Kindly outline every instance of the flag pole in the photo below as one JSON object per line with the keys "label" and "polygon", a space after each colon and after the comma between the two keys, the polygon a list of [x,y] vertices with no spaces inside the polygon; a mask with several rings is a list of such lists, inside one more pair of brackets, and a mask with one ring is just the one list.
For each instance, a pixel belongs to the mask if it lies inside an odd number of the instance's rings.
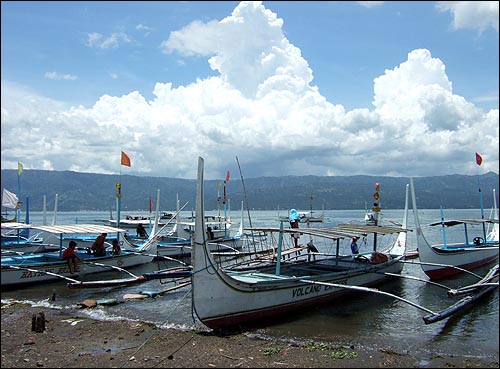
{"label": "flag pole", "polygon": [[[484,219],[484,211],[483,200],[483,196],[480,184],[480,181],[479,168],[477,168],[477,179],[480,201],[481,219],[485,220]],[[476,164],[479,166],[477,167],[481,166],[482,162],[482,158],[477,152],[475,153],[476,159]],[[482,224],[483,232],[483,240],[486,241],[486,229],[484,221]]]}
{"label": "flag pole", "polygon": [[[121,227],[120,226],[120,222],[121,216],[120,218],[121,206],[121,182],[122,164],[120,160],[120,162],[119,180],[117,184],[116,182],[117,194],[116,193],[117,201],[117,228]],[[119,240],[119,233],[117,233],[118,242]]]}
{"label": "flag pole", "polygon": [[[121,190],[121,184],[122,166],[124,165],[130,167],[131,165],[130,157],[125,153],[121,150],[120,168],[119,181],[116,185],[117,191],[117,227],[121,226],[120,225],[121,211],[121,199],[122,195]],[[119,239],[119,232],[117,238]]]}
{"label": "flag pole", "polygon": [[[482,219],[484,220],[484,213],[483,198],[482,191],[481,191],[479,175],[478,175],[477,181],[478,179],[478,187],[480,198],[481,220]],[[486,229],[485,224],[483,221],[482,225],[483,231],[483,238],[485,242],[486,240]]]}

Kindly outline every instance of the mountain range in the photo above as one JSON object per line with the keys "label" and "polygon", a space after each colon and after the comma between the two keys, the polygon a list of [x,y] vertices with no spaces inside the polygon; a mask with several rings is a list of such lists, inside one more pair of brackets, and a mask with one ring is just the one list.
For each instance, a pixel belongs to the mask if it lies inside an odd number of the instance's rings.
{"label": "mountain range", "polygon": [[[233,211],[241,209],[242,200],[245,209],[258,210],[297,209],[318,211],[322,209],[328,210],[371,209],[374,204],[375,183],[380,184],[378,205],[383,209],[400,209],[404,208],[405,185],[410,182],[408,177],[370,176],[359,175],[355,176],[299,176],[263,177],[244,179],[231,179],[227,181],[205,180],[205,209],[210,210],[224,207],[224,188],[227,195],[227,206]],[[97,174],[68,171],[24,170],[19,177],[21,207],[24,211],[28,197],[30,211],[43,211],[43,199],[45,195],[47,211],[53,211],[56,193],[58,197],[57,206],[58,211],[102,211],[115,210],[117,202],[117,182],[121,185],[121,209],[125,211],[149,211],[150,197],[155,203],[157,190],[160,190],[160,210],[175,210],[177,195],[181,206],[188,202],[184,210],[194,210],[195,204],[196,180],[171,178]],[[498,190],[499,175],[493,172],[478,175],[451,175],[424,177],[414,177],[414,181],[419,208],[435,209],[440,207],[458,209],[480,208],[481,193],[484,209],[493,208],[493,189]],[[18,194],[18,170],[1,169],[1,187]]]}

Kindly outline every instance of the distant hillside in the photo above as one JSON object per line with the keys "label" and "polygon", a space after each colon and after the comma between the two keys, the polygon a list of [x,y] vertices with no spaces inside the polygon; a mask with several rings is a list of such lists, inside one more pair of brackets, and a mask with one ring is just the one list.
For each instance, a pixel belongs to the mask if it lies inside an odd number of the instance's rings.
{"label": "distant hillside", "polygon": [[[405,177],[341,176],[322,177],[318,176],[288,176],[284,177],[265,177],[244,179],[247,199],[249,208],[257,210],[286,210],[292,208],[307,210],[311,207],[315,210],[338,210],[371,208],[373,202],[374,184],[380,183],[380,204],[383,209],[398,209],[404,207],[405,184],[410,180]],[[43,211],[43,196],[46,196],[47,210],[52,211],[54,207],[55,195],[58,194],[58,211],[98,210],[105,211],[116,208],[116,183],[120,180],[118,175],[91,174],[66,171],[24,170],[21,176],[21,202],[29,196],[30,211]],[[493,205],[492,189],[498,190],[499,175],[492,172],[478,176],[454,175],[414,178],[418,201],[420,208],[480,208],[478,185],[479,178],[483,195],[484,208],[489,210]],[[185,202],[190,202],[184,210],[194,210],[195,204],[196,180],[122,175],[121,179],[122,191],[122,211],[148,211],[150,196],[155,202],[157,189],[161,190],[161,210],[175,210],[177,194],[182,207]],[[232,211],[240,209],[241,203],[245,198],[242,182],[238,179],[231,179],[227,184],[226,189]],[[207,210],[217,209],[218,185],[220,181],[208,180],[205,184],[205,206]],[[2,187],[17,194],[17,170],[1,170]],[[223,185],[219,194],[223,197]]]}

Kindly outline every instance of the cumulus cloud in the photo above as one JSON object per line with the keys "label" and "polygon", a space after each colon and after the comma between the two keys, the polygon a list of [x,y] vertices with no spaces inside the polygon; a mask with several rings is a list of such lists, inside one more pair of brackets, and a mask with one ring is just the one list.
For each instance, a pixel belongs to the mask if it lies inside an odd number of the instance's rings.
{"label": "cumulus cloud", "polygon": [[[313,72],[297,47],[286,38],[282,30],[283,20],[258,2],[241,2],[230,15],[220,21],[194,22],[170,34],[161,46],[166,53],[204,57],[217,75],[199,79],[187,85],[175,87],[169,82],[156,82],[151,101],[135,91],[123,96],[104,95],[91,107],[62,107],[51,101],[44,101],[12,85],[7,91],[19,94],[18,99],[2,100],[2,138],[2,166],[15,168],[19,159],[28,168],[48,167],[98,173],[117,173],[121,149],[132,158],[131,173],[195,179],[197,155],[206,158],[206,177],[211,179],[224,178],[228,169],[237,172],[235,156],[238,156],[245,177],[295,175],[352,175],[356,174],[408,176],[468,173],[475,169],[474,152],[480,152],[483,157],[483,169],[498,172],[499,117],[498,108],[485,113],[454,92],[443,62],[426,49],[409,50],[398,65],[392,66],[374,80],[373,107],[348,111],[341,105],[326,100],[313,83]],[[32,100],[29,109],[19,102]],[[17,135],[25,137],[22,141],[14,140]]]}
{"label": "cumulus cloud", "polygon": [[439,1],[436,6],[440,11],[450,11],[453,15],[453,29],[477,29],[481,32],[490,27],[494,28],[498,33],[499,29],[499,1]]}

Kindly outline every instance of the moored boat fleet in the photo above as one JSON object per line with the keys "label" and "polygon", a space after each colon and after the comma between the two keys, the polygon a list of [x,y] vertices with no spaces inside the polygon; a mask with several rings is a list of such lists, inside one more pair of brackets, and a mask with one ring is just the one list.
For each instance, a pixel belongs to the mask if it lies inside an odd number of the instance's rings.
{"label": "moored boat fleet", "polygon": [[[204,210],[204,158],[198,158],[198,172],[195,216],[181,220],[179,201],[175,212],[159,212],[160,197],[158,192],[154,215],[112,219],[106,224],[85,224],[43,225],[2,221],[2,288],[20,288],[42,282],[65,281],[70,288],[96,288],[125,285],[153,279],[168,279],[182,282],[178,288],[191,288],[193,310],[200,321],[209,328],[223,330],[245,327],[263,319],[328,301],[341,305],[340,296],[357,293],[357,298],[369,300],[372,294],[381,294],[412,306],[426,313],[422,320],[427,324],[447,318],[498,288],[499,219],[495,191],[492,217],[484,217],[482,208],[480,219],[445,219],[443,209],[441,220],[426,226],[441,227],[443,243],[429,242],[424,233],[428,230],[422,226],[417,205],[418,191],[413,178],[409,178],[402,219],[388,223],[382,220],[378,203],[380,185],[376,183],[373,210],[366,214],[364,221],[324,226],[324,214],[315,218],[311,212],[298,212],[300,227],[296,228],[291,217],[280,217],[266,226],[245,227],[243,205],[240,219],[235,221],[225,214],[211,215]],[[467,296],[444,311],[435,312],[414,302],[380,289],[387,281],[411,277],[436,289],[436,282],[459,276],[464,273],[476,275],[477,283],[447,293]],[[135,275],[128,268],[164,259],[178,261],[180,267]],[[419,264],[427,279],[406,275],[401,272],[407,263]],[[450,227],[461,227],[464,236],[462,242],[448,242],[447,235]],[[75,268],[62,256],[71,244],[76,245],[74,254]],[[487,275],[477,275],[472,270],[491,263],[492,267]],[[103,254],[96,254],[96,239],[104,234]],[[116,271],[115,279],[99,279],[99,272]],[[415,239],[414,246],[410,251],[410,239]],[[414,227],[409,226],[412,214]]]}

